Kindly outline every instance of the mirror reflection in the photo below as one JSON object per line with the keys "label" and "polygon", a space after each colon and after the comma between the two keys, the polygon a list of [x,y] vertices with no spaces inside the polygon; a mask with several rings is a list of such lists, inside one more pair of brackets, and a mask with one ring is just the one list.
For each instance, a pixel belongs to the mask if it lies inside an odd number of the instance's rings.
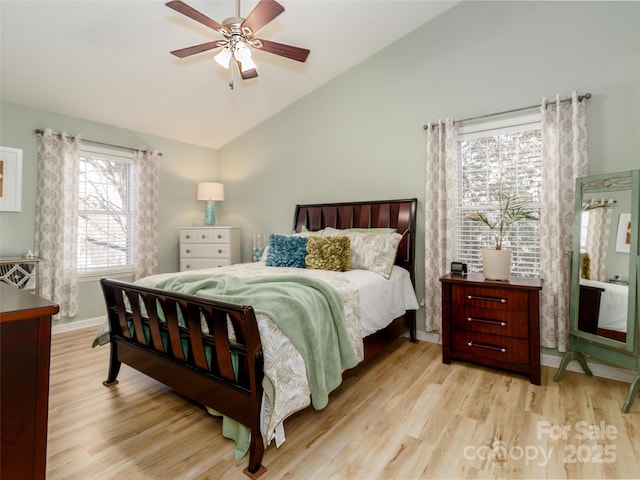
{"label": "mirror reflection", "polygon": [[629,289],[628,283],[629,267],[629,254],[624,245],[629,242],[625,234],[628,227],[624,224],[631,209],[631,190],[609,191],[583,194],[580,245],[580,287],[578,313],[578,329],[587,332],[622,342],[626,342]]}

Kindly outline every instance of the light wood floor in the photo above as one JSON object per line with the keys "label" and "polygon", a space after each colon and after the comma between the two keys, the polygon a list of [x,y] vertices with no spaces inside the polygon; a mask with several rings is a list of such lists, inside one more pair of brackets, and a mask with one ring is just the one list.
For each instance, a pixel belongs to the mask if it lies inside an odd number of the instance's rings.
{"label": "light wood floor", "polygon": [[[396,479],[445,478],[636,478],[640,476],[640,399],[636,399],[628,415],[620,412],[629,385],[567,371],[561,383],[551,381],[556,370],[543,367],[542,386],[532,386],[526,378],[462,363],[447,365],[441,363],[441,347],[430,343],[411,344],[403,338],[378,359],[345,380],[331,396],[329,406],[320,411],[306,410],[285,422],[287,440],[280,448],[268,447],[263,462],[268,469],[262,479]],[[247,460],[234,461],[232,442],[221,437],[220,420],[142,374],[123,365],[117,386],[108,388],[100,384],[106,377],[109,347],[90,348],[94,328],[54,335],[52,345],[48,451],[48,479],[172,479],[242,479]]]}

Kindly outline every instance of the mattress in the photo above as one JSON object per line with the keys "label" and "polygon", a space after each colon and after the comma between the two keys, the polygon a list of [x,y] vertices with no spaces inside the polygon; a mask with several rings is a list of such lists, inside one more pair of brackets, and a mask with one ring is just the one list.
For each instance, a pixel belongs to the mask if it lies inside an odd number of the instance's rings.
{"label": "mattress", "polygon": [[599,288],[605,290],[601,293],[600,304],[600,309],[598,317],[598,328],[602,328],[622,332],[627,332],[628,296],[629,286],[583,279],[581,279],[579,284]]}

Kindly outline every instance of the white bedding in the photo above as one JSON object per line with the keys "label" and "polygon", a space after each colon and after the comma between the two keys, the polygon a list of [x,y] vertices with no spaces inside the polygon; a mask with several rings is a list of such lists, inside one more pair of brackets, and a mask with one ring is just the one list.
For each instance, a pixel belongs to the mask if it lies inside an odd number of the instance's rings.
{"label": "white bedding", "polygon": [[406,310],[417,310],[419,307],[410,277],[409,272],[394,264],[390,279],[386,279],[380,275],[366,270],[351,270],[343,273],[349,280],[354,283],[360,295],[362,326],[362,337],[367,336],[387,326],[391,320],[403,315]]}
{"label": "white bedding", "polygon": [[579,280],[582,285],[604,289],[601,295],[600,304],[600,309],[598,319],[598,327],[621,332],[626,332],[627,328],[628,289],[628,285],[622,285],[583,279]]}
{"label": "white bedding", "polygon": [[[347,272],[275,267],[268,267],[262,262],[237,264],[208,270],[199,270],[198,273],[224,273],[240,276],[252,276],[280,274],[287,275],[291,274],[310,275],[319,278],[335,288],[343,300],[345,308],[345,322],[350,340],[360,361],[364,358],[362,338],[384,327],[407,310],[414,310],[419,308],[408,271],[397,266],[393,267],[391,277],[387,280],[379,274],[364,270],[352,270]],[[311,404],[310,390],[303,358],[278,327],[264,315],[258,313],[257,320],[263,346],[265,376],[263,381],[264,393],[261,424],[264,440],[267,445],[275,438],[278,445],[284,440],[283,422],[287,417]],[[190,276],[191,272],[186,272],[154,275],[135,282],[144,286],[153,287],[166,278],[182,274]]]}

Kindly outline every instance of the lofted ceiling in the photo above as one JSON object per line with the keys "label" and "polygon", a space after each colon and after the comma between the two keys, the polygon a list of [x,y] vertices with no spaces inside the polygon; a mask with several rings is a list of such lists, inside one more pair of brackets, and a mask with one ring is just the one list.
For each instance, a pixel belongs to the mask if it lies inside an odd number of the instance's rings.
{"label": "lofted ceiling", "polygon": [[[236,71],[233,91],[228,87],[229,73],[212,60],[216,50],[179,60],[169,51],[222,38],[218,33],[166,7],[164,1],[148,0],[0,0],[0,98],[4,101],[102,123],[206,147],[218,148],[458,3],[454,1],[396,0],[278,0],[285,8],[284,12],[260,31],[258,37],[312,50],[304,64],[259,51],[253,51],[259,78],[242,81]],[[236,14],[236,2],[229,0],[183,0],[188,4],[218,22]],[[241,16],[246,17],[258,0],[241,1]]]}

